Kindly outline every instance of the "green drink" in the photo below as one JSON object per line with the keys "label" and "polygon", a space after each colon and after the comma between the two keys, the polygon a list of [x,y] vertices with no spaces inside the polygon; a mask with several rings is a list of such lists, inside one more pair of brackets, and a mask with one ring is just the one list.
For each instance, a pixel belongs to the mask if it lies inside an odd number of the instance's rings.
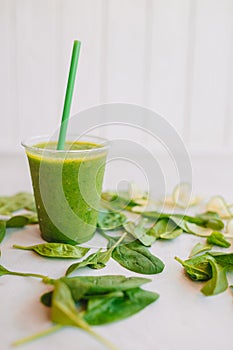
{"label": "green drink", "polygon": [[96,229],[98,211],[108,147],[105,140],[98,138],[90,137],[83,141],[77,141],[73,138],[68,136],[64,150],[56,150],[57,143],[44,138],[35,138],[24,144],[29,162],[33,187],[39,220],[39,224],[42,236],[45,240],[53,242],[61,242],[73,244],[82,243],[91,239]]}

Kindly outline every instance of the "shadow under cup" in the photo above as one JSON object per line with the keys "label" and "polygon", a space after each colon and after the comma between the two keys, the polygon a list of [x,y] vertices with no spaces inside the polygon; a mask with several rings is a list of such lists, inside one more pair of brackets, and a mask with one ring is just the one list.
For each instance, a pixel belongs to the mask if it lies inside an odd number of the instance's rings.
{"label": "shadow under cup", "polygon": [[109,145],[107,141],[101,138],[89,136],[82,139],[68,134],[65,150],[56,150],[57,142],[49,139],[49,137],[34,137],[22,143],[25,148],[29,163],[40,228],[43,238],[47,241],[74,244],[86,242],[92,238],[96,229],[101,192],[107,154]]}

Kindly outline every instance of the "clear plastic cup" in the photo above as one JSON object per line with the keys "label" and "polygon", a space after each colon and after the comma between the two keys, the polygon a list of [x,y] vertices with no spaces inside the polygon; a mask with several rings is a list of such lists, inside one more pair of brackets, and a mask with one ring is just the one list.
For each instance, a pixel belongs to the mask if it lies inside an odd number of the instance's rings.
{"label": "clear plastic cup", "polygon": [[46,241],[53,242],[60,242],[72,244],[76,244],[86,242],[92,238],[96,229],[98,213],[106,160],[109,145],[107,140],[97,137],[91,136],[87,136],[80,138],[74,135],[67,135],[67,139],[65,150],[56,150],[57,141],[53,141],[49,136],[45,136],[33,137],[22,143],[26,151],[29,163],[40,228],[42,236]]}

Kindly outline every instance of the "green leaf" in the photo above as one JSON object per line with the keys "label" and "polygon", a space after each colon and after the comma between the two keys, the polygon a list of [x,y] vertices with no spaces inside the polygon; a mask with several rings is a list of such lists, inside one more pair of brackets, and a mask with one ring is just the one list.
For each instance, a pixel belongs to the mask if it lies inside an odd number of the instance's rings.
{"label": "green leaf", "polygon": [[90,249],[91,248],[87,248],[61,243],[43,243],[45,244],[40,244],[32,246],[25,246],[15,245],[12,247],[19,249],[27,250],[31,250],[42,256],[53,258],[75,258],[79,259],[83,257]]}
{"label": "green leaf", "polygon": [[226,240],[224,236],[221,232],[214,231],[207,239],[207,243],[215,245],[222,247],[227,248],[231,246],[231,243]]}
{"label": "green leaf", "polygon": [[186,229],[185,231],[188,233],[193,234],[200,237],[207,237],[211,235],[212,231],[212,229],[201,226],[193,223],[187,222],[185,223]]}
{"label": "green leaf", "polygon": [[68,287],[61,280],[56,281],[52,298],[52,305],[51,318],[53,322],[63,325],[70,325],[75,326],[89,330],[89,328],[85,321],[79,316],[73,299],[70,291]]}
{"label": "green leaf", "polygon": [[176,217],[172,215],[171,217],[170,215],[170,221],[172,221],[175,225],[176,223],[176,226],[186,232],[187,230],[186,221],[179,217]]}
{"label": "green leaf", "polygon": [[144,247],[138,240],[133,242],[118,246],[113,250],[112,254],[112,258],[118,262],[122,266],[132,271],[143,274],[156,274],[162,272],[164,268],[163,262],[158,258],[150,253],[148,249]]}
{"label": "green leaf", "polygon": [[102,211],[99,213],[97,226],[101,229],[104,230],[114,230],[120,228],[125,223],[127,219],[125,215],[119,212],[107,211]]}
{"label": "green leaf", "polygon": [[224,224],[220,217],[218,213],[214,212],[212,212],[208,211],[208,212],[201,214],[197,215],[198,218],[204,220],[204,223],[205,227],[210,228],[214,230],[221,230],[224,228]]}
{"label": "green leaf", "polygon": [[233,268],[233,253],[215,252],[209,252],[208,254],[214,258],[217,263],[223,267],[225,267],[230,270],[232,270]]}
{"label": "green leaf", "polygon": [[189,257],[192,257],[199,254],[212,249],[212,245],[210,245],[203,243],[197,243],[193,248],[190,253]]}
{"label": "green leaf", "polygon": [[1,243],[5,236],[6,230],[6,221],[2,220],[0,220],[0,243]]}
{"label": "green leaf", "polygon": [[[85,295],[89,295],[104,294],[116,291],[125,291],[133,288],[137,288],[146,283],[150,282],[151,280],[147,278],[137,277],[126,277],[122,275],[105,275],[101,276],[86,276],[66,277],[62,277],[61,281],[65,283],[70,289],[73,297],[76,302],[81,299]],[[83,290],[81,294],[80,292],[81,288]]]}
{"label": "green leaf", "polygon": [[208,253],[183,261],[176,257],[175,259],[181,263],[185,269],[186,272],[190,278],[196,281],[202,281],[206,280],[208,281],[200,291],[207,296],[212,295],[218,294],[226,290],[228,286],[226,275],[226,268],[218,264],[213,257]]}
{"label": "green leaf", "polygon": [[81,317],[76,308],[75,303],[73,299],[70,291],[66,284],[61,281],[56,281],[52,299],[51,317],[52,321],[61,325],[68,326],[66,325],[74,326],[80,328],[84,330],[94,337],[99,341],[104,344],[107,348],[112,350],[117,348],[114,346],[105,339],[93,331],[86,321]]}
{"label": "green leaf", "polygon": [[[85,298],[96,297],[96,296],[101,297],[115,292],[119,293],[127,290],[137,288],[141,286],[146,283],[150,282],[151,280],[147,278],[137,277],[126,277],[122,275],[106,275],[102,276],[86,276],[66,277],[62,277],[60,280],[68,286],[71,292],[73,298],[76,303],[81,299]],[[41,296],[41,301],[44,305],[49,306],[51,305],[52,292],[48,292]]]}
{"label": "green leaf", "polygon": [[148,233],[157,239],[161,238],[164,239],[172,239],[178,237],[182,232],[182,230],[178,230],[175,232],[177,228],[177,226],[172,220],[166,219],[159,219],[149,231]]}
{"label": "green leaf", "polygon": [[134,222],[130,221],[127,222],[123,225],[125,230],[129,233],[134,237],[140,241],[143,245],[147,246],[151,246],[151,244],[155,241],[155,237],[152,236],[147,234],[148,230],[149,229],[145,227],[146,222],[147,224],[147,219],[142,219],[136,226]]}
{"label": "green leaf", "polygon": [[97,252],[90,255],[84,260],[80,262],[70,265],[66,272],[66,276],[73,272],[74,271],[82,267],[86,267],[87,266],[94,269],[101,269],[105,267],[107,263],[110,259],[112,255],[112,253],[116,246],[119,245],[126,235],[126,232],[125,234],[121,236],[117,242],[110,248],[103,252],[102,253],[101,248],[97,251]]}
{"label": "green leaf", "polygon": [[220,265],[216,263],[215,259],[210,257],[209,258],[209,262],[211,266],[212,272],[212,277],[204,286],[201,290],[202,293],[207,296],[215,295],[224,292],[228,287],[228,283],[226,275],[226,269]]}
{"label": "green leaf", "polygon": [[118,297],[106,298],[98,298],[92,299],[88,301],[87,310],[84,315],[84,319],[91,325],[99,325],[108,323],[124,319],[133,315],[140,311],[150,304],[158,299],[159,295],[156,293],[143,290],[139,288],[131,289],[125,292],[122,296]]}
{"label": "green leaf", "polygon": [[171,240],[176,238],[180,236],[183,232],[183,230],[181,229],[176,229],[170,232],[166,232],[160,235],[160,238],[166,240]]}
{"label": "green leaf", "polygon": [[202,281],[209,280],[212,276],[212,272],[207,253],[184,261],[177,257],[174,258],[180,263],[181,263],[185,270],[185,271],[190,278],[195,281]]}
{"label": "green leaf", "polygon": [[[98,298],[102,299],[107,298],[120,297],[124,296],[124,293],[121,291],[116,291],[112,292],[103,294],[98,294],[88,295],[86,294],[81,297],[83,298],[79,298],[78,301],[85,301],[92,300]],[[41,296],[40,300],[42,304],[48,307],[51,307],[52,302],[52,298],[53,292],[51,291],[46,293]],[[74,298],[75,302],[77,301]]]}
{"label": "green leaf", "polygon": [[66,272],[66,276],[70,274],[74,271],[80,268],[85,267],[95,266],[96,269],[100,269],[105,267],[105,265],[102,261],[104,258],[106,261],[107,256],[106,252],[102,252],[101,249],[102,251],[101,247],[97,252],[90,255],[87,258],[80,262],[70,265]]}
{"label": "green leaf", "polygon": [[7,219],[6,226],[7,228],[22,227],[23,227],[28,224],[29,220],[28,218],[22,215],[15,215],[17,216],[12,216],[8,221]]}

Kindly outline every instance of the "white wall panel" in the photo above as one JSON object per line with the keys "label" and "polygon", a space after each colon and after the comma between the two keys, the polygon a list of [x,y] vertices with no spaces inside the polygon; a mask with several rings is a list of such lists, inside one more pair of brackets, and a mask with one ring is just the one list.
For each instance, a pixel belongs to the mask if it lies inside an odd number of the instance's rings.
{"label": "white wall panel", "polygon": [[1,45],[0,54],[0,103],[1,107],[0,128],[1,132],[0,143],[1,152],[6,150],[10,151],[15,149],[18,139],[18,132],[19,126],[17,117],[18,107],[17,82],[18,84],[17,75],[16,39],[15,37],[16,33],[15,2],[13,0],[1,0],[0,5],[0,41]]}
{"label": "white wall panel", "polygon": [[232,36],[233,2],[230,0],[198,0],[196,19],[196,41],[195,46],[193,74],[193,90],[190,131],[191,135],[190,140],[190,147],[198,149],[215,150],[222,149],[224,142],[224,126],[226,109],[228,80],[230,67],[229,62]]}
{"label": "white wall panel", "polygon": [[188,27],[190,1],[184,0],[155,0],[151,2],[153,6],[148,9],[152,23],[150,42],[148,45],[150,52],[147,56],[147,60],[146,65],[150,65],[150,74],[148,74],[148,86],[147,90],[148,98],[148,106],[157,111],[162,115],[180,132],[182,132],[183,126],[186,79],[187,49],[188,37],[189,32]]}
{"label": "white wall panel", "polygon": [[56,34],[56,17],[57,9],[55,1],[48,1],[44,0],[40,1],[21,0],[16,2],[16,6],[17,50],[18,78],[18,92],[19,108],[20,128],[19,132],[22,137],[33,135],[38,135],[51,132],[56,122],[56,104],[54,87],[56,80],[57,54],[56,45],[58,38]]}
{"label": "white wall panel", "polygon": [[107,84],[106,102],[112,101],[117,102],[123,102],[141,104],[142,102],[143,81],[144,69],[144,51],[145,29],[145,8],[146,1],[142,0],[108,0],[108,7],[107,42],[103,44],[107,46],[107,70],[106,74]]}
{"label": "white wall panel", "polygon": [[[103,43],[106,55],[105,61],[106,69],[102,78],[103,98],[105,102],[121,102],[142,105],[144,82],[145,59],[146,13],[146,5],[147,1],[141,0],[109,0],[107,3],[107,18],[105,40]],[[137,138],[142,138],[142,133],[131,127],[130,136],[128,128],[121,128],[120,133],[122,137]],[[104,135],[110,138],[119,135],[119,130],[112,126],[104,127]]]}

